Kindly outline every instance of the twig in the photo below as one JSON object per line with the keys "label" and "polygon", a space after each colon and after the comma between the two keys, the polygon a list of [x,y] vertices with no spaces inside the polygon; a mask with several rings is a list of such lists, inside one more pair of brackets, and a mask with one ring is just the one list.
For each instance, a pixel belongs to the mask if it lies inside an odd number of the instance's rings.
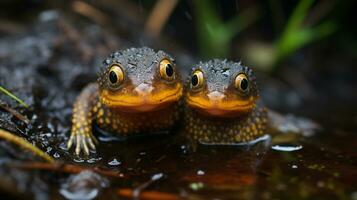
{"label": "twig", "polygon": [[97,23],[102,25],[106,23],[108,21],[108,17],[102,12],[91,5],[87,3],[80,1],[74,1],[72,4],[72,9],[76,12],[91,19]]}
{"label": "twig", "polygon": [[6,103],[0,100],[0,107],[4,109],[5,110],[10,113],[17,118],[27,124],[29,124],[29,119],[25,116],[21,114],[7,105]]}
{"label": "twig", "polygon": [[[143,191],[140,195],[140,199],[147,200],[177,200],[181,199],[181,198],[173,194],[156,191]],[[134,192],[135,191],[129,188],[121,188],[123,189],[118,189],[117,194],[118,195],[127,198],[133,198]]]}
{"label": "twig", "polygon": [[145,30],[146,32],[155,37],[157,37],[160,33],[163,27],[166,23],[170,15],[174,9],[178,1],[179,0],[158,0],[156,4],[148,19],[146,23]]}
{"label": "twig", "polygon": [[161,173],[157,173],[159,174],[154,174],[149,181],[143,183],[134,189],[132,193],[133,198],[138,199],[139,199],[140,195],[145,188],[146,188],[163,177],[163,174]]}
{"label": "twig", "polygon": [[50,163],[54,163],[55,161],[54,159],[44,152],[21,137],[15,135],[5,130],[1,129],[0,130],[0,138],[4,139],[19,146],[32,152],[37,156],[42,158],[48,162]]}
{"label": "twig", "polygon": [[11,166],[24,169],[34,169],[52,171],[58,171],[67,173],[72,174],[76,174],[81,172],[85,170],[93,171],[99,174],[110,177],[121,178],[127,178],[122,173],[109,170],[105,170],[98,168],[94,168],[84,167],[76,165],[71,164],[53,163],[33,162],[29,162],[25,163],[19,163],[21,164],[15,163],[11,163]]}

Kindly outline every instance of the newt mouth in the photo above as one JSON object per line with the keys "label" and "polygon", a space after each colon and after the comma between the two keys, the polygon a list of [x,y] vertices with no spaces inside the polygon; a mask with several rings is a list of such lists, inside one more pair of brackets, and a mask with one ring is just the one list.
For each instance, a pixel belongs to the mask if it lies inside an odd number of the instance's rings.
{"label": "newt mouth", "polygon": [[158,110],[164,108],[169,105],[177,101],[181,98],[182,94],[182,86],[178,86],[173,89],[162,91],[155,93],[152,88],[148,88],[151,90],[137,92],[129,94],[113,94],[107,90],[103,90],[100,94],[100,99],[102,103],[112,108],[117,109],[124,112],[144,112]]}
{"label": "newt mouth", "polygon": [[194,97],[189,95],[186,99],[187,104],[194,109],[202,113],[210,116],[227,117],[235,117],[249,113],[255,106],[255,104],[256,98],[252,97],[250,97],[246,100],[224,100],[226,99],[220,97],[216,98],[210,98]]}

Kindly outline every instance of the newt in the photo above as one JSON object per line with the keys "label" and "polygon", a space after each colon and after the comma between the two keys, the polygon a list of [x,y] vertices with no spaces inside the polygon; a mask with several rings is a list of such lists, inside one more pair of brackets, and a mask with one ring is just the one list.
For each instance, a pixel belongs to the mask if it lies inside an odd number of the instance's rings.
{"label": "newt", "polygon": [[194,144],[225,145],[246,144],[259,138],[264,135],[282,136],[288,134],[310,136],[320,129],[319,125],[308,119],[291,115],[283,115],[265,107],[259,97],[259,93],[257,83],[257,79],[252,69],[243,65],[239,62],[217,59],[198,63],[192,69],[189,77],[185,86],[184,98],[185,106],[183,109],[184,133]]}
{"label": "newt", "polygon": [[183,91],[183,84],[179,73],[176,67],[173,57],[161,50],[157,51],[147,47],[141,48],[132,48],[118,51],[113,53],[103,61],[103,66],[96,83],[92,83],[85,87],[77,98],[73,106],[72,125],[71,134],[67,144],[68,150],[75,145],[75,154],[79,155],[83,151],[87,156],[90,152],[90,149],[95,150],[98,142],[93,133],[93,125],[98,126],[102,130],[115,135],[127,137],[144,134],[149,134],[169,130],[179,120],[181,108],[179,104]]}
{"label": "newt", "polygon": [[184,129],[189,138],[202,144],[234,144],[251,141],[265,134],[267,128],[268,118],[267,109],[257,102],[259,97],[256,79],[253,70],[236,62],[217,59],[205,62],[201,62],[195,65],[187,82],[184,97],[185,102],[184,117]]}

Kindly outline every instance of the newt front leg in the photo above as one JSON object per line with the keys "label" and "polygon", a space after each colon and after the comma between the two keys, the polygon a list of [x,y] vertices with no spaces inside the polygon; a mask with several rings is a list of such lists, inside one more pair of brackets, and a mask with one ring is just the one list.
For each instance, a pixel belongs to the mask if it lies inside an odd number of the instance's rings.
{"label": "newt front leg", "polygon": [[75,152],[78,156],[81,152],[83,150],[86,155],[89,155],[89,149],[96,150],[94,143],[98,143],[92,132],[93,121],[95,117],[96,113],[95,106],[99,100],[98,99],[98,85],[94,83],[87,86],[81,93],[77,98],[74,104],[73,109],[72,122],[72,126],[70,138],[67,144],[68,149],[70,149],[74,143],[75,147]]}

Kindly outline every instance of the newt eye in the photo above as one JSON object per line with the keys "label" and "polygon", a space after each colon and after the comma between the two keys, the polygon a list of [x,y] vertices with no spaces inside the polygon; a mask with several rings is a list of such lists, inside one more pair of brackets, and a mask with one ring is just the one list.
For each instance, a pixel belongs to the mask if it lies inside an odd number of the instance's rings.
{"label": "newt eye", "polygon": [[122,69],[119,65],[115,64],[113,65],[112,65],[108,74],[108,79],[110,83],[110,85],[115,87],[116,86],[120,84],[124,79],[124,73]]}
{"label": "newt eye", "polygon": [[242,73],[241,73],[237,75],[235,79],[235,87],[241,91],[242,93],[246,93],[248,91],[249,87],[249,83],[248,79],[246,75]]}
{"label": "newt eye", "polygon": [[167,59],[163,59],[160,63],[160,74],[164,79],[168,80],[172,80],[174,77],[174,69],[172,63]]}
{"label": "newt eye", "polygon": [[191,85],[193,89],[197,89],[201,87],[203,85],[204,79],[203,72],[199,70],[197,70],[192,74],[191,79]]}

